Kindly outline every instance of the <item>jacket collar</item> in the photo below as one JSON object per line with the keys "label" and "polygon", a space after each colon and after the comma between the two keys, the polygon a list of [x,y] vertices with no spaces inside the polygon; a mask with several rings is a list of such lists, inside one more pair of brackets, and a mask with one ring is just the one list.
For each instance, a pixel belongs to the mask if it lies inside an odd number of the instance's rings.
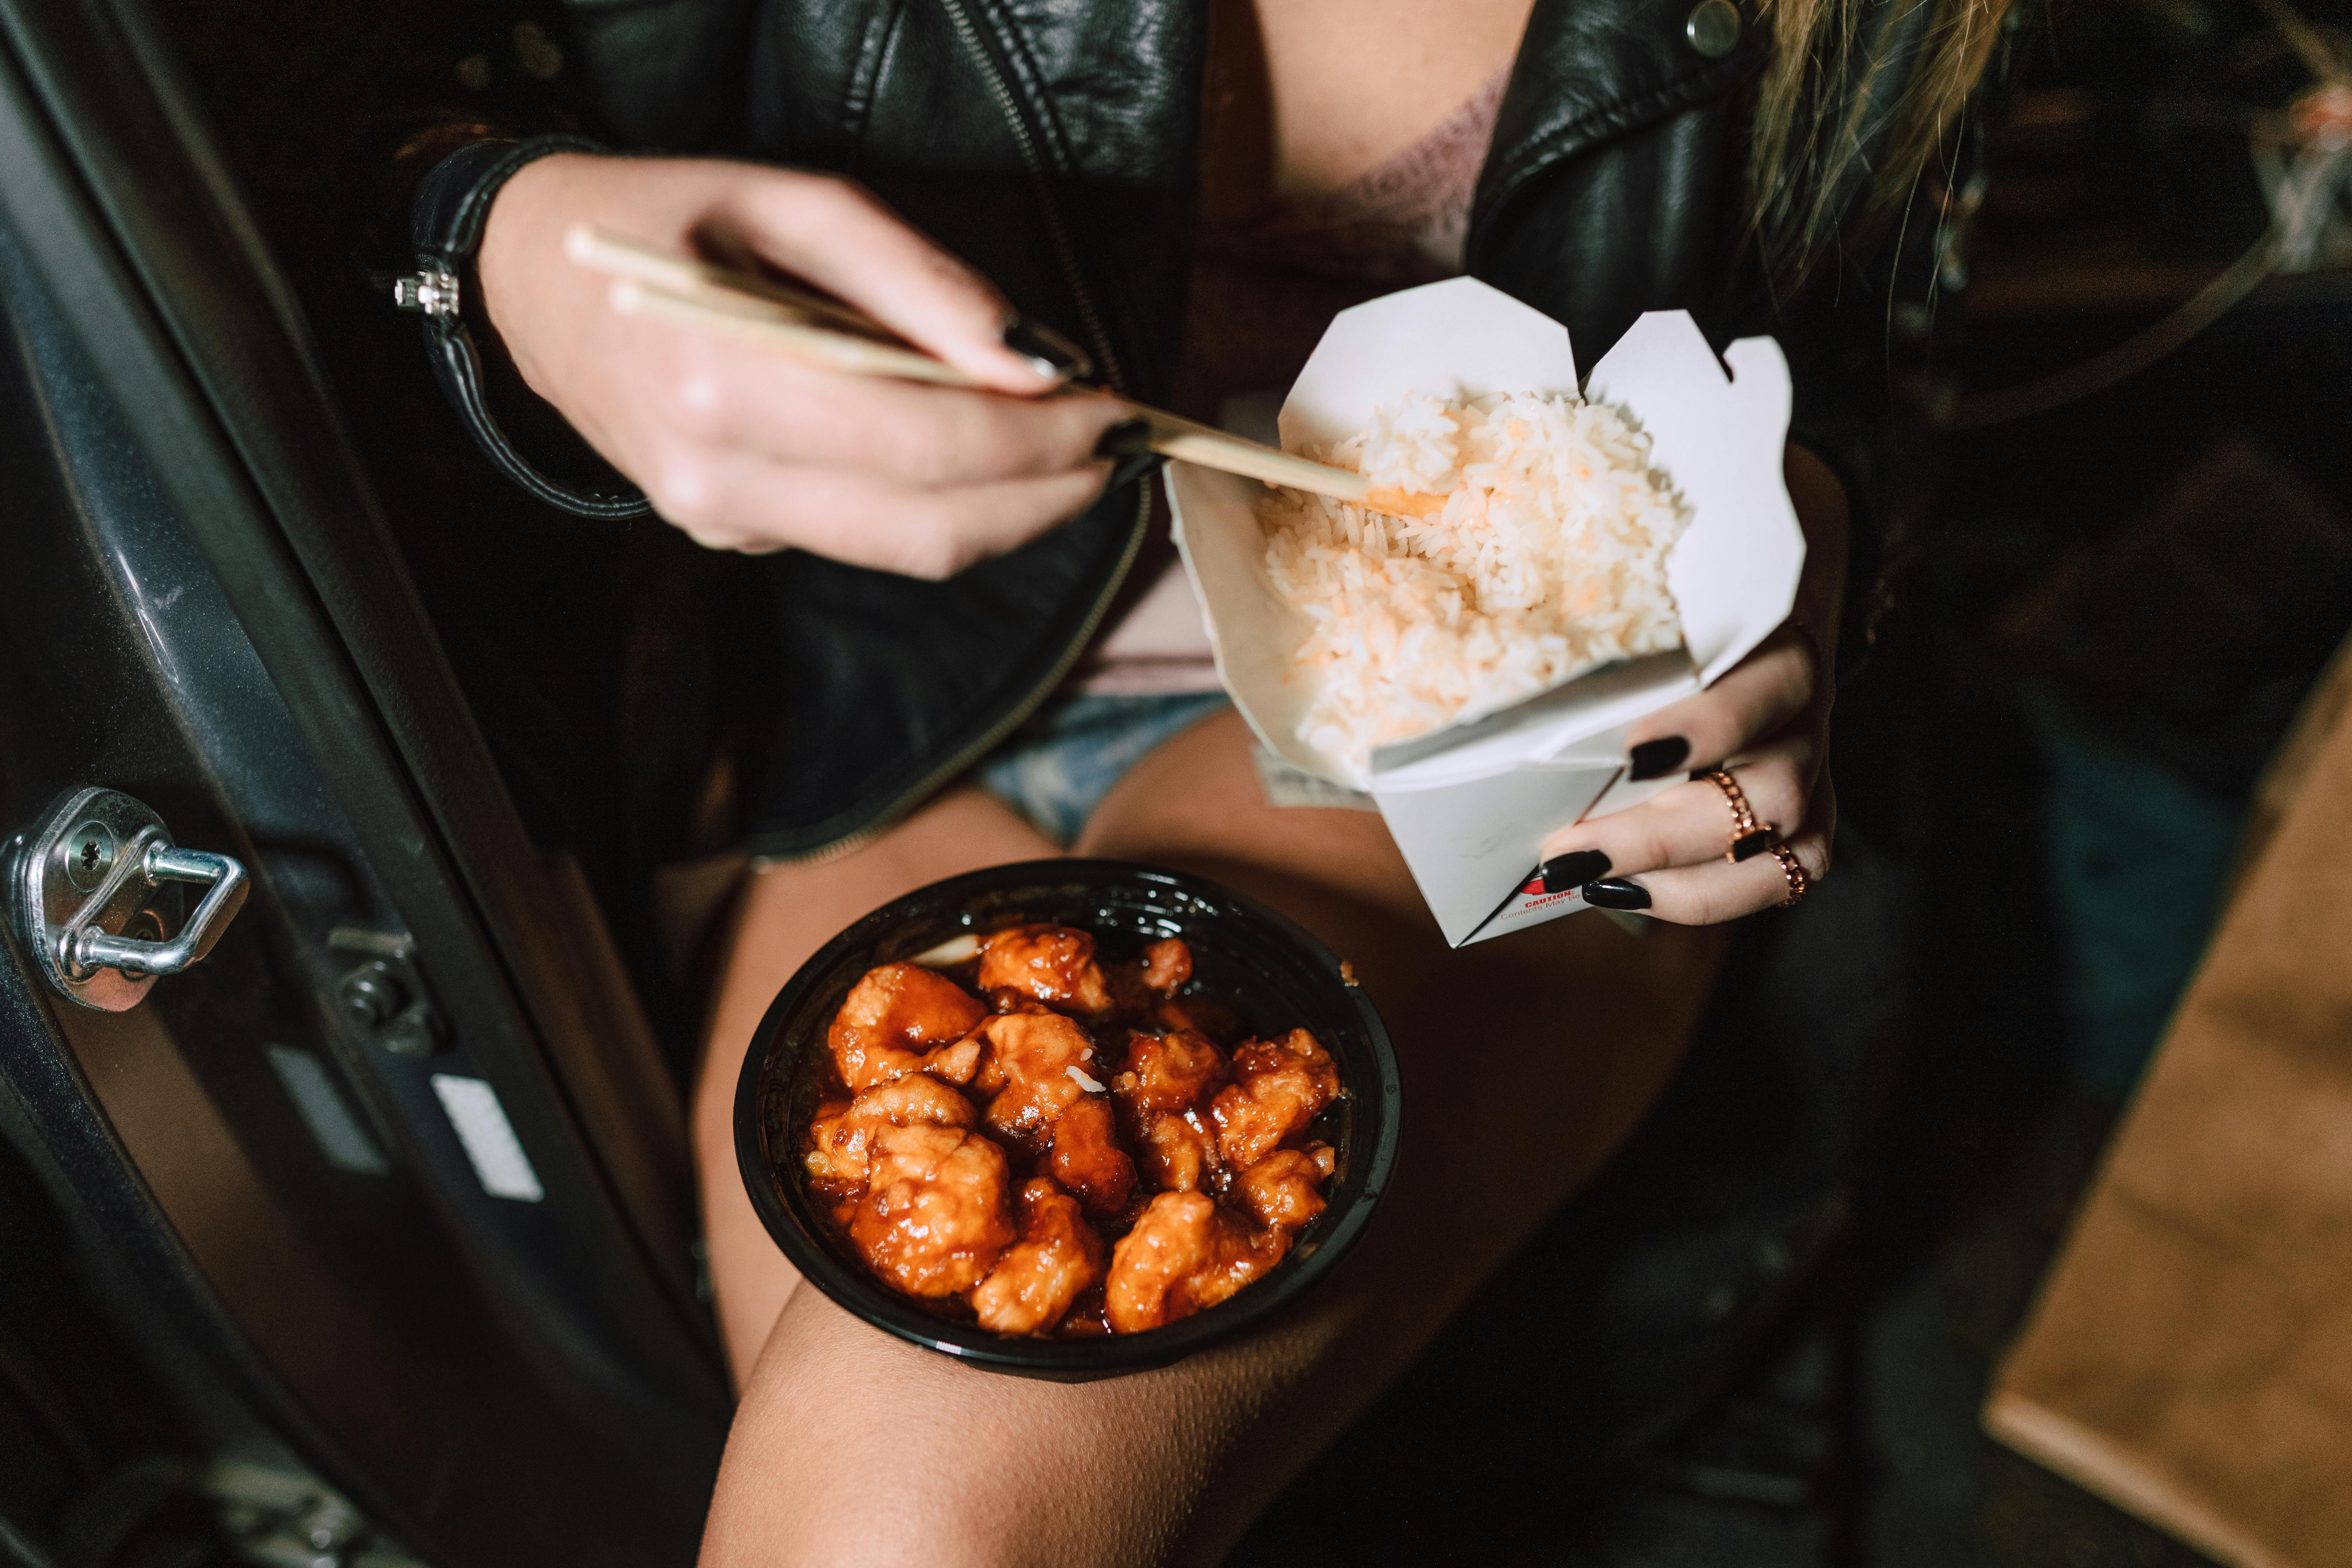
{"label": "jacket collar", "polygon": [[1739,0],[1739,37],[1730,51],[1714,58],[1702,54],[1688,36],[1695,0],[1538,0],[1511,73],[1491,150],[1474,196],[1468,244],[1473,271],[1498,216],[1547,167],[1609,140],[1728,92],[1759,72],[1769,55],[1768,30],[1756,15],[1754,0]]}

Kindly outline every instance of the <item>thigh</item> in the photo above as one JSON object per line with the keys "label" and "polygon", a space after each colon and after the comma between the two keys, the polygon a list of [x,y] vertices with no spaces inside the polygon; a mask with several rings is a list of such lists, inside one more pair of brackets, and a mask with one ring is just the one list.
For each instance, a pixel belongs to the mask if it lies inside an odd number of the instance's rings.
{"label": "thigh", "polygon": [[1059,856],[1062,852],[1008,808],[978,790],[962,789],[936,800],[870,844],[849,855],[814,864],[781,866],[753,874],[745,890],[714,1003],[694,1105],[694,1131],[707,1252],[717,1313],[732,1373],[740,1387],[799,1278],[761,1225],[740,1177],[733,1147],[733,1103],[741,1064],[753,1031],[778,992],[803,962],[835,933],[884,902],[927,883],[985,866]]}
{"label": "thigh", "polygon": [[1249,762],[1250,735],[1237,714],[1228,713],[1174,741],[1103,804],[1078,852],[1148,861],[1205,874],[1281,909],[1348,959],[1383,1015],[1400,1058],[1405,1094],[1398,1171],[1360,1251],[1334,1279],[1328,1300],[1309,1306],[1328,1320],[1311,1360],[1286,1371],[1291,1383],[1246,1431],[1202,1499],[1186,1558],[1215,1562],[1253,1516],[1409,1362],[1494,1268],[1622,1145],[1669,1080],[1708,998],[1728,940],[1725,930],[1649,923],[1631,931],[1591,912],[1458,950],[1448,949],[1383,824],[1370,812],[1270,806]]}
{"label": "thigh", "polygon": [[1608,1157],[1666,1081],[1702,1007],[1722,950],[1718,933],[1663,926],[1636,937],[1589,914],[1456,952],[1446,950],[1377,816],[1266,806],[1249,762],[1247,731],[1230,713],[1200,724],[1152,752],[1097,811],[1079,850],[1197,869],[1282,908],[1352,961],[1391,1024],[1406,1071],[1403,1154],[1378,1220],[1329,1285],[1270,1331],[1150,1374],[1066,1386],[978,1373],[865,1327],[812,1291],[788,1300],[747,1385],[720,1478],[704,1553],[709,1563],[831,1562],[1126,1563],[1216,1560],[1262,1505],[1396,1373],[1510,1248]]}

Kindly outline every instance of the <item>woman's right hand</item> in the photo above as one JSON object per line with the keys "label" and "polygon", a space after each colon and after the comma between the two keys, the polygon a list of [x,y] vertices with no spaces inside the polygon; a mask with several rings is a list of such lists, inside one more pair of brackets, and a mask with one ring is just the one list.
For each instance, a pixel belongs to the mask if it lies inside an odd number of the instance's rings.
{"label": "woman's right hand", "polygon": [[[706,546],[761,552],[794,546],[850,563],[935,579],[1019,545],[1081,512],[1100,492],[1111,467],[1093,455],[1103,433],[1127,412],[1110,396],[1044,396],[1064,379],[1005,343],[1012,310],[990,284],[847,181],[730,162],[555,154],[530,163],[504,185],[489,213],[478,258],[484,307],[529,384],[650,498],[657,513]],[[562,236],[581,220],[649,247],[772,268],[840,298],[993,390],[964,390],[845,375],[805,367],[750,346],[610,310],[607,279],[566,258]]]}

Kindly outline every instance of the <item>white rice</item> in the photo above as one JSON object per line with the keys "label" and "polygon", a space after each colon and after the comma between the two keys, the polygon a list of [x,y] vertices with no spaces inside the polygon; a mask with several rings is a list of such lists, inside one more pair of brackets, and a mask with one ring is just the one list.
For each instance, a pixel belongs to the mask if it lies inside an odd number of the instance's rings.
{"label": "white rice", "polygon": [[1664,477],[1649,468],[1650,441],[1616,409],[1566,395],[1496,394],[1455,403],[1412,394],[1398,408],[1379,410],[1370,429],[1309,457],[1364,473],[1376,484],[1447,497],[1443,512],[1423,519],[1397,518],[1297,490],[1276,489],[1257,504],[1274,587],[1312,623],[1297,659],[1318,684],[1297,735],[1361,776],[1371,750],[1517,702],[1610,662],[1675,647],[1683,638],[1665,574],[1665,555],[1687,521],[1686,508]]}

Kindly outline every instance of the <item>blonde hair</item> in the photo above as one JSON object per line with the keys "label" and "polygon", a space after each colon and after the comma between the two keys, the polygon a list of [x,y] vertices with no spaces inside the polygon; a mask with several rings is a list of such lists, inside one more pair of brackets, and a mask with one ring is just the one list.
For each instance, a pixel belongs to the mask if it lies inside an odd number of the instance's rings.
{"label": "blonde hair", "polygon": [[1763,19],[1772,28],[1773,56],[1759,85],[1748,167],[1752,238],[1776,282],[1791,289],[1843,242],[1873,229],[1908,202],[1929,162],[1944,150],[1993,53],[2015,0],[1762,0]]}

